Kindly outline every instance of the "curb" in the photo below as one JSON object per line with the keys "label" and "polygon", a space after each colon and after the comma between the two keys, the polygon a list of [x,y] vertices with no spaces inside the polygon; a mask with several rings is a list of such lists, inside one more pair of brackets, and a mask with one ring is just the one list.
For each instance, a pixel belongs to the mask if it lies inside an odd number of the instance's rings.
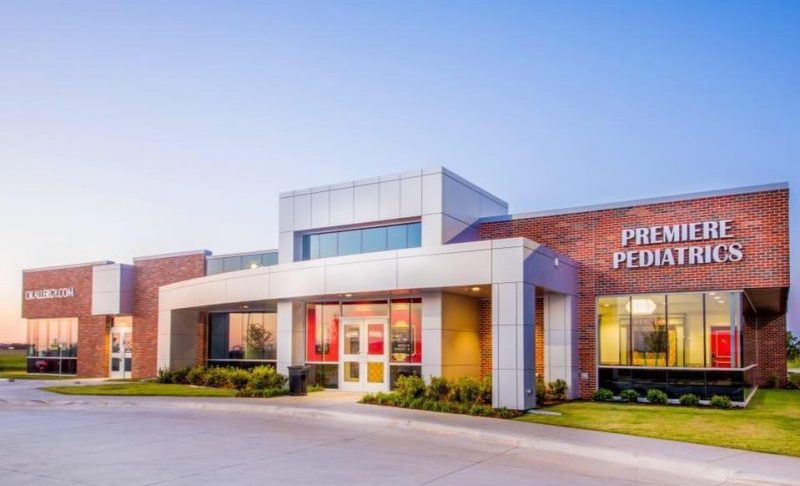
{"label": "curb", "polygon": [[[199,410],[269,414],[295,418],[331,420],[369,425],[392,427],[421,432],[460,436],[469,439],[476,439],[544,452],[555,452],[579,458],[588,458],[626,466],[650,469],[683,476],[695,481],[722,483],[730,481],[759,484],[800,485],[800,479],[753,473],[734,468],[715,465],[711,463],[672,459],[609,448],[539,437],[503,432],[492,432],[473,427],[436,423],[408,418],[379,416],[338,410],[311,408],[293,405],[277,405],[261,401],[256,403],[223,403],[171,400],[159,396],[159,400],[134,402],[123,399],[117,400],[54,400],[30,399],[11,402],[2,399],[0,403],[24,405],[88,405],[112,408],[119,407],[136,407],[149,409],[168,408],[179,410]],[[382,407],[377,405],[362,405],[366,407]]]}

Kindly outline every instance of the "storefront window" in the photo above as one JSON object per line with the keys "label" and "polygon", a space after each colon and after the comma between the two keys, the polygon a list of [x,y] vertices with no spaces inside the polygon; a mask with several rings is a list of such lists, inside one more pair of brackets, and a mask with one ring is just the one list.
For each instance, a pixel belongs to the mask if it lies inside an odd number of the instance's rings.
{"label": "storefront window", "polygon": [[208,359],[211,364],[228,364],[236,366],[238,361],[266,361],[270,362],[276,360],[276,354],[277,321],[275,313],[257,313],[213,313],[209,315],[208,353]]}
{"label": "storefront window", "polygon": [[598,316],[600,348],[600,365],[629,365],[630,321],[628,308],[630,304],[630,297],[625,297],[601,297],[598,301]]}
{"label": "storefront window", "polygon": [[307,305],[307,319],[306,323],[307,343],[307,362],[337,362],[339,355],[339,322],[340,312],[338,303],[312,304]]}
{"label": "storefront window", "polygon": [[405,363],[414,364],[421,363],[422,352],[421,299],[403,299],[391,301],[391,314],[390,329],[391,338],[390,359],[391,363]]}
{"label": "storefront window", "polygon": [[78,318],[63,318],[61,319],[34,319],[28,320],[28,356],[27,371],[33,373],[49,373],[72,374],[76,373],[76,364],[78,341]]}
{"label": "storefront window", "polygon": [[731,368],[740,366],[741,340],[741,294],[734,292],[710,292],[704,293],[648,294],[599,297],[597,303],[598,320],[599,364],[605,366],[672,367],[691,368]]}

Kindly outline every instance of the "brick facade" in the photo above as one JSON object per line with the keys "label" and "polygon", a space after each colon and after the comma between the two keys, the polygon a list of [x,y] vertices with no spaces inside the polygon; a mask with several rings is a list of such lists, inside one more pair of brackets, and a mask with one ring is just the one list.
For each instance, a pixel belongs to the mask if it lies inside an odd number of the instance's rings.
{"label": "brick facade", "polygon": [[[490,299],[482,299],[479,304],[480,323],[479,332],[480,356],[480,374],[481,378],[491,376],[492,364],[492,333],[491,314],[492,305]],[[544,365],[545,361],[544,350],[544,298],[541,294],[537,294],[535,302],[535,368],[537,377],[544,377]]]}
{"label": "brick facade", "polygon": [[[28,319],[69,318],[78,318],[77,375],[87,377],[99,377],[108,376],[108,324],[105,316],[92,316],[91,310],[93,266],[107,262],[100,262],[59,268],[23,271],[22,298],[22,317]],[[25,292],[29,290],[54,289],[71,287],[74,291],[73,297],[35,300],[25,300]]]}
{"label": "brick facade", "polygon": [[133,365],[132,376],[137,379],[152,377],[156,375],[158,321],[158,287],[205,275],[205,253],[200,252],[187,255],[140,259],[134,259],[135,271],[134,294],[133,337]]}
{"label": "brick facade", "polygon": [[[481,239],[525,237],[568,255],[579,263],[578,323],[580,371],[589,377],[580,382],[580,395],[588,398],[596,388],[596,321],[595,298],[602,295],[713,290],[738,290],[752,288],[789,288],[788,189],[781,189],[747,194],[719,196],[610,209],[527,217],[482,223],[480,230]],[[620,239],[622,229],[700,222],[708,220],[732,220],[733,241],[741,242],[744,255],[742,261],[681,266],[613,269],[612,254],[623,249]],[[759,370],[756,374],[760,385],[771,374],[785,375],[785,317],[778,316],[773,318],[760,317],[758,350]],[[676,244],[657,244],[646,246],[651,250],[667,248]]]}

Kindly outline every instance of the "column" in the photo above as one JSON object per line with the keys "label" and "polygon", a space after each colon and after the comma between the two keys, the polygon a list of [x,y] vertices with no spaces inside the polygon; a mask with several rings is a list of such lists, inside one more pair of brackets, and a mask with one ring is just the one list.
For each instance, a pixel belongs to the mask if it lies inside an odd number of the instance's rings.
{"label": "column", "polygon": [[534,328],[535,285],[523,282],[511,282],[492,284],[492,373],[493,393],[492,402],[494,407],[505,407],[518,410],[525,410],[535,407],[535,351]]}
{"label": "column", "polygon": [[559,379],[566,381],[568,388],[567,397],[572,399],[578,396],[579,377],[578,354],[578,332],[576,324],[577,306],[577,301],[576,297],[564,294],[549,293],[544,298],[544,335],[545,379],[548,383]]}
{"label": "column", "polygon": [[422,375],[425,381],[429,383],[431,377],[442,377],[442,293],[438,291],[422,292]]}

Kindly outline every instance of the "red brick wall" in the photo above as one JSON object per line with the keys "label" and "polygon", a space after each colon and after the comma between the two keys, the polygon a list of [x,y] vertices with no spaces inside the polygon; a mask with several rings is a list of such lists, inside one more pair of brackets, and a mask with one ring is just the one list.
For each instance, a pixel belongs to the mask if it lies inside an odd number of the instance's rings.
{"label": "red brick wall", "polygon": [[208,314],[204,312],[200,312],[199,315],[197,331],[197,344],[195,364],[199,364],[204,365],[207,359],[208,349],[208,331],[207,318]]}
{"label": "red brick wall", "polygon": [[158,314],[158,287],[184,280],[205,276],[205,253],[199,252],[194,254],[179,256],[134,260],[135,270],[134,296],[133,337],[134,346],[133,353],[133,367],[132,374],[133,378],[148,378],[156,375]]}
{"label": "red brick wall", "polygon": [[[706,198],[622,208],[483,223],[480,230],[482,239],[525,237],[568,255],[579,263],[578,315],[580,371],[588,374],[588,379],[580,382],[580,395],[588,398],[596,388],[596,347],[595,298],[599,295],[652,292],[667,292],[756,288],[789,287],[788,189],[763,192]],[[632,269],[612,269],[612,252],[623,250],[620,239],[622,229],[687,223],[722,219],[733,221],[733,238],[727,242],[737,241],[742,244],[744,258],[738,262]],[[764,373],[777,364],[777,354],[785,354],[785,344],[777,345],[777,341],[785,330],[774,330],[774,346],[765,352],[775,357],[767,361],[762,354],[759,364]],[[647,245],[650,250],[683,244]]]}
{"label": "red brick wall", "polygon": [[[77,375],[87,377],[102,377],[108,375],[108,326],[105,316],[91,316],[92,282],[92,269],[96,264],[85,265],[63,268],[23,271],[22,300],[22,317],[28,319],[63,318],[78,318],[78,334]],[[65,298],[34,300],[25,300],[25,290],[32,290],[70,287],[74,289],[74,296]]]}

